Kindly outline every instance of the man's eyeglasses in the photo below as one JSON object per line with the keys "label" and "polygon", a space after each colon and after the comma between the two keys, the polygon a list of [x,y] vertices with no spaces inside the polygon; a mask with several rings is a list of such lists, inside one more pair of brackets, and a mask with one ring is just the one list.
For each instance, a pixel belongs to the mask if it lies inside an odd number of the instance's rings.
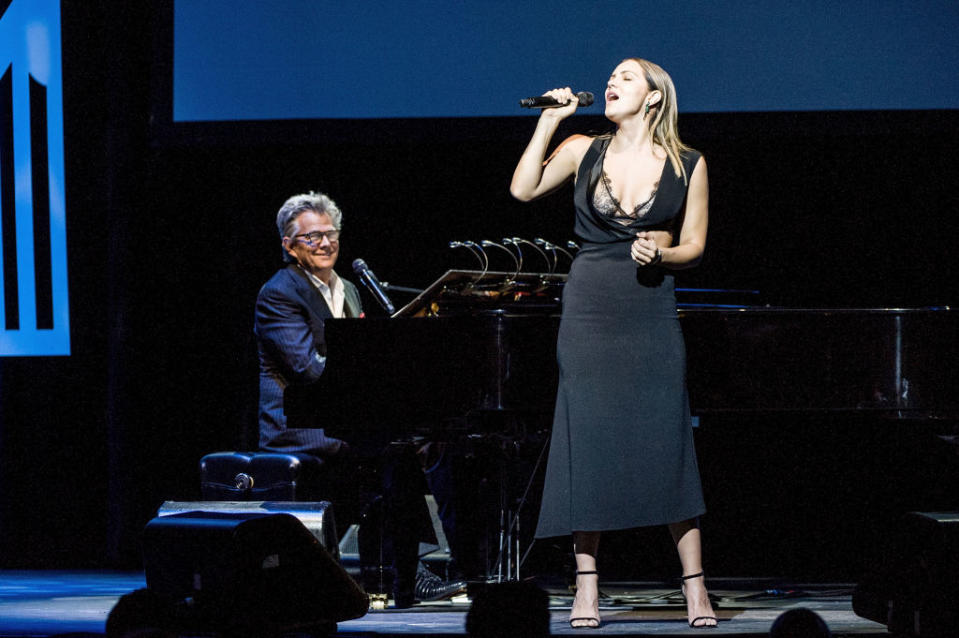
{"label": "man's eyeglasses", "polygon": [[330,230],[328,231],[316,231],[294,235],[294,239],[299,239],[310,246],[314,247],[321,244],[325,236],[331,243],[338,241],[340,233],[338,230]]}

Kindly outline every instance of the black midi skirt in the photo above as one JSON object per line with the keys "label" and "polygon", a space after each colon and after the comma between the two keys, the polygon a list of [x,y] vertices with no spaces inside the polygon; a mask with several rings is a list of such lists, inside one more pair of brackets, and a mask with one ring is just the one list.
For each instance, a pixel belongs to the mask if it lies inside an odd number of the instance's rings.
{"label": "black midi skirt", "polygon": [[563,296],[563,308],[557,346],[560,377],[544,490],[536,537],[564,536],[574,531],[603,531],[669,523],[694,518],[705,511],[693,440],[685,381],[685,346],[677,314],[673,277],[667,270],[654,266],[640,267],[629,257],[630,242],[584,245],[575,258]]}

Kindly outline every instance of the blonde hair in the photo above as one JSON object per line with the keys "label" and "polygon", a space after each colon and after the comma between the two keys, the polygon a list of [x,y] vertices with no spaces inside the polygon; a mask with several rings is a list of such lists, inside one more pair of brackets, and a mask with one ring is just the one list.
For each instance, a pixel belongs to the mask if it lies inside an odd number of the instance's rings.
{"label": "blonde hair", "polygon": [[652,119],[649,124],[653,137],[653,141],[665,149],[677,177],[682,177],[684,181],[688,183],[688,176],[680,158],[681,152],[692,150],[680,140],[677,126],[678,112],[676,93],[673,81],[666,71],[656,64],[641,58],[626,59],[638,63],[644,71],[645,79],[650,90],[659,90],[663,97],[657,104],[651,106]]}

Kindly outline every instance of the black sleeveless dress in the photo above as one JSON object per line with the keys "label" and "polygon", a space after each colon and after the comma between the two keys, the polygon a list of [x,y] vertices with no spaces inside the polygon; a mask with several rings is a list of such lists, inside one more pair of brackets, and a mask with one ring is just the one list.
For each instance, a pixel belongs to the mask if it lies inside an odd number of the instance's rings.
{"label": "black sleeveless dress", "polygon": [[[567,535],[574,531],[603,531],[669,523],[694,518],[705,511],[694,446],[685,381],[685,346],[677,314],[673,276],[669,270],[656,266],[639,266],[630,258],[630,246],[638,230],[673,229],[684,209],[687,187],[667,159],[652,203],[644,214],[625,225],[596,210],[594,194],[603,187],[603,161],[610,139],[596,138],[580,164],[574,192],[576,234],[583,244],[573,263],[563,295],[563,307],[557,347],[560,378],[544,490],[536,537]],[[701,154],[693,150],[681,156],[687,175],[691,176]]]}

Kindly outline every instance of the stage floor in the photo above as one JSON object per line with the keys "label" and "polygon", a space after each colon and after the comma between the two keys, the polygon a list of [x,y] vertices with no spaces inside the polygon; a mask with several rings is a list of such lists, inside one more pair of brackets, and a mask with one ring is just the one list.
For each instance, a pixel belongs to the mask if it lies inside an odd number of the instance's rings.
{"label": "stage floor", "polygon": [[[145,586],[143,573],[95,571],[0,571],[0,637],[50,636],[65,633],[104,635],[105,617],[121,595]],[[835,636],[888,635],[885,626],[856,616],[851,607],[852,584],[788,584],[769,579],[717,579],[708,581],[721,621],[717,629],[708,631],[708,635],[766,636],[776,616],[789,609],[803,606],[812,609],[822,616]],[[704,635],[704,631],[689,629],[685,622],[685,609],[679,591],[661,583],[616,583],[603,581],[600,588],[607,597],[603,606],[603,626],[589,635],[650,636]],[[372,611],[362,618],[340,623],[337,635],[350,636],[465,635],[464,622],[469,603],[465,596],[453,601],[419,605],[409,610]],[[552,635],[574,634],[582,636],[584,632],[570,629],[566,621],[572,596],[559,583],[540,582],[551,595]]]}

